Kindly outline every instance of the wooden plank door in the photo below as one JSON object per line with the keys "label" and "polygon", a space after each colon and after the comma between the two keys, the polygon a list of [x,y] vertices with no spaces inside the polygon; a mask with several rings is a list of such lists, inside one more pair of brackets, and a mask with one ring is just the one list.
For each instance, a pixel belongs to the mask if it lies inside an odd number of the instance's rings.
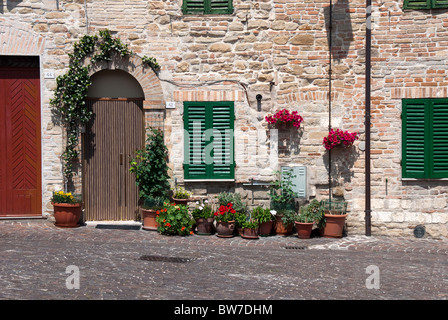
{"label": "wooden plank door", "polygon": [[107,220],[115,221],[126,220],[135,220],[138,213],[138,192],[135,182],[135,177],[129,171],[129,161],[135,150],[139,149],[144,145],[143,100],[117,99],[87,100],[93,112],[93,117],[86,130],[84,138],[84,196],[86,215],[86,220],[102,221]]}
{"label": "wooden plank door", "polygon": [[17,217],[38,216],[42,214],[41,158],[40,92],[39,68],[16,68],[0,67],[0,217]]}

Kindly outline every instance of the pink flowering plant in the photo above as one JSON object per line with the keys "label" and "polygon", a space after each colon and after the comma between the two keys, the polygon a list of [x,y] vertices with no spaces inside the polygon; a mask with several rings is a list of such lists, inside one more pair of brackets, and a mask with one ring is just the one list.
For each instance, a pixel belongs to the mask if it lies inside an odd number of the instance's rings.
{"label": "pink flowering plant", "polygon": [[268,115],[265,117],[266,121],[270,124],[278,125],[283,124],[291,124],[298,129],[300,126],[303,120],[302,116],[298,115],[298,111],[294,111],[290,112],[290,111],[286,109],[283,109],[278,111],[273,115]]}
{"label": "pink flowering plant", "polygon": [[337,146],[349,147],[350,146],[359,138],[358,133],[354,132],[344,131],[340,129],[331,129],[328,135],[329,136],[324,137],[323,142],[324,145],[327,150],[331,150]]}

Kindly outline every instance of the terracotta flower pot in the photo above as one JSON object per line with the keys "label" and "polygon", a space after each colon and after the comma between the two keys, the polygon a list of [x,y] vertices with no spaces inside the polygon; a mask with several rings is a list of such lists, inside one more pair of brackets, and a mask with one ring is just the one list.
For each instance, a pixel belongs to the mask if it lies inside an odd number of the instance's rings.
{"label": "terracotta flower pot", "polygon": [[258,228],[243,228],[243,232],[242,237],[246,239],[258,239]]}
{"label": "terracotta flower pot", "polygon": [[143,224],[142,229],[150,231],[157,231],[158,223],[157,225],[156,218],[156,210],[148,209],[143,209],[141,210],[142,214]]}
{"label": "terracotta flower pot", "polygon": [[217,221],[216,226],[216,230],[218,238],[219,237],[228,238],[233,237],[233,233],[235,228],[235,221],[233,220],[228,222]]}
{"label": "terracotta flower pot", "polygon": [[275,231],[277,235],[281,235],[285,236],[291,234],[292,232],[293,224],[291,223],[287,225],[286,225],[282,222],[281,217],[277,216],[276,215],[275,227]]}
{"label": "terracotta flower pot", "polygon": [[264,222],[259,225],[259,235],[262,236],[268,236],[272,233],[273,221],[266,221],[268,222]]}
{"label": "terracotta flower pot", "polygon": [[191,200],[189,199],[179,199],[173,198],[173,200],[176,206],[177,205],[183,205],[187,206],[189,201]]}
{"label": "terracotta flower pot", "polygon": [[324,214],[325,220],[325,225],[321,230],[321,235],[322,237],[333,238],[341,238],[342,236],[345,220],[348,214],[340,215],[328,214]]}
{"label": "terracotta flower pot", "polygon": [[296,220],[295,224],[297,232],[298,238],[303,239],[309,239],[311,236],[312,228],[314,224],[315,223],[309,223],[297,222]]}
{"label": "terracotta flower pot", "polygon": [[79,222],[81,215],[81,204],[54,203],[53,202],[54,210],[55,226],[65,228],[75,228],[80,226]]}
{"label": "terracotta flower pot", "polygon": [[198,218],[194,220],[196,221],[197,234],[200,235],[210,235],[214,233],[214,228],[213,221],[214,223],[214,218],[206,218],[208,219],[202,218]]}

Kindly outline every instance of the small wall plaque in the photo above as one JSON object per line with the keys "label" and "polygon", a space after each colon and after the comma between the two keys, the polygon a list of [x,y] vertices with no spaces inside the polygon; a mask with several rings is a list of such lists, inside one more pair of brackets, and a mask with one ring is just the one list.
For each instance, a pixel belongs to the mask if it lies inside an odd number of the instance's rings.
{"label": "small wall plaque", "polygon": [[169,109],[174,109],[176,108],[175,103],[175,102],[170,101],[169,103],[167,100],[166,104],[166,108]]}

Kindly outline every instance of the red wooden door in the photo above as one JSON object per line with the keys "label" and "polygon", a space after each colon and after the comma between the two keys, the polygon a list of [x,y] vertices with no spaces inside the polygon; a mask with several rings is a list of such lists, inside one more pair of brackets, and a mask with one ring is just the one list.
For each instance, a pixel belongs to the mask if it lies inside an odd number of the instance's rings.
{"label": "red wooden door", "polygon": [[0,216],[5,217],[33,216],[42,214],[41,158],[40,97],[39,68],[14,68],[0,67]]}

